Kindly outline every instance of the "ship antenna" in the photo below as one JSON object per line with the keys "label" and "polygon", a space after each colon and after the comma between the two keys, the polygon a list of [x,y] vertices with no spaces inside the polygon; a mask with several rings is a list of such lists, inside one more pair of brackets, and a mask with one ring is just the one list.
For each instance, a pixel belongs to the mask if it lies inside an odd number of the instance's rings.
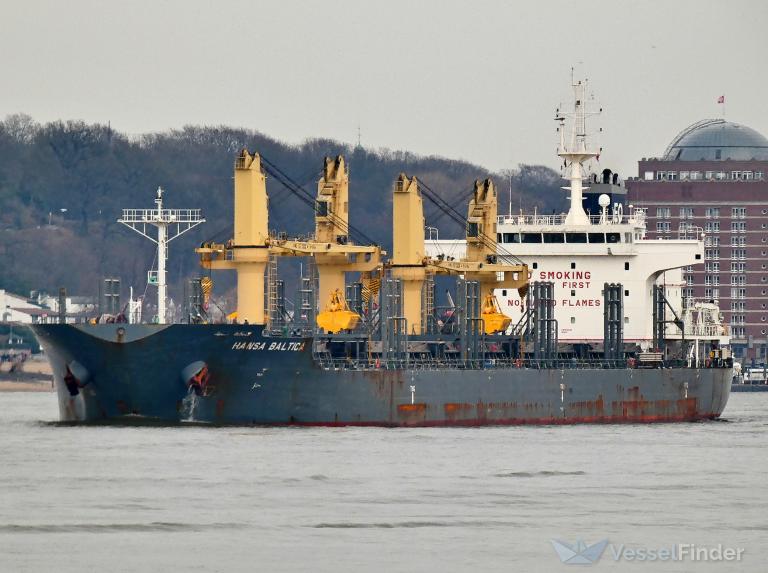
{"label": "ship antenna", "polygon": [[[166,324],[167,283],[166,275],[167,243],[205,221],[199,209],[164,209],[163,204],[163,189],[158,187],[155,200],[156,209],[123,209],[122,217],[118,221],[157,244],[157,271],[149,270],[148,275],[148,284],[154,284],[158,287],[157,324]],[[152,237],[148,232],[148,226],[153,226],[157,228],[157,238]]]}
{"label": "ship antenna", "polygon": [[512,216],[512,174],[510,171],[509,178],[509,215],[508,215],[511,220]]}

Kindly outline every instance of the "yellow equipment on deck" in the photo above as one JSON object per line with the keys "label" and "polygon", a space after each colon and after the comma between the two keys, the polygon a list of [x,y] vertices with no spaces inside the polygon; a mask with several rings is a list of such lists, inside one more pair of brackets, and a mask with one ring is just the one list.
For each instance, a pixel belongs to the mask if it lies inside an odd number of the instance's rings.
{"label": "yellow equipment on deck", "polygon": [[493,294],[487,294],[484,300],[482,312],[482,318],[484,322],[484,330],[485,334],[493,334],[506,331],[511,322],[511,318],[501,312],[497,299]]}
{"label": "yellow equipment on deck", "polygon": [[328,333],[337,333],[346,330],[353,330],[358,324],[360,320],[360,315],[348,309],[346,302],[340,290],[336,289],[330,296],[330,300],[325,311],[321,312],[317,315],[317,325]]}

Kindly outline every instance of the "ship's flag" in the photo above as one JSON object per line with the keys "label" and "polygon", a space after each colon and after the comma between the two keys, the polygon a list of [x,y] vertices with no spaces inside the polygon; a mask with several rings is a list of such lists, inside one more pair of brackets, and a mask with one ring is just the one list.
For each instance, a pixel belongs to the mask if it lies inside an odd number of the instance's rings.
{"label": "ship's flag", "polygon": [[720,95],[717,101],[718,104],[724,104],[725,102],[725,97],[724,95]]}

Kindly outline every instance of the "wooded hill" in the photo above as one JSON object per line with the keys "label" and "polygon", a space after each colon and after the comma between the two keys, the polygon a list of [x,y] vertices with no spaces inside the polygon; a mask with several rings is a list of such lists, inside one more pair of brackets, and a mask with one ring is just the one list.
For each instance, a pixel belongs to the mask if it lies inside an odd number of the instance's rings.
{"label": "wooded hill", "polygon": [[[256,131],[238,128],[189,126],[179,130],[128,137],[104,125],[65,120],[40,125],[27,116],[13,115],[0,123],[0,287],[23,295],[34,289],[52,292],[64,285],[71,294],[96,295],[101,276],[120,276],[125,292],[130,284],[141,294],[146,286],[146,273],[154,261],[154,245],[116,222],[123,208],[152,208],[157,186],[164,187],[167,208],[201,208],[208,222],[171,243],[169,265],[170,296],[179,300],[184,279],[201,274],[193,248],[206,240],[229,240],[232,232],[232,182],[234,158],[242,147],[257,151],[314,195],[325,156],[344,154],[350,169],[350,217],[353,225],[387,248],[391,246],[391,197],[393,183],[400,172],[418,176],[460,212],[465,214],[474,179],[493,177],[500,192],[500,210],[506,210],[510,175],[513,206],[549,212],[563,210],[565,199],[558,173],[544,166],[520,164],[514,171],[495,174],[469,162],[383,149],[374,150],[324,139],[312,139],[298,145],[285,144]],[[270,178],[267,183],[270,197],[270,227],[294,234],[306,234],[313,230],[313,212],[278,181]],[[439,227],[441,237],[460,237],[464,230],[430,204],[425,204],[427,225]],[[234,283],[227,273],[215,278],[220,295]]]}

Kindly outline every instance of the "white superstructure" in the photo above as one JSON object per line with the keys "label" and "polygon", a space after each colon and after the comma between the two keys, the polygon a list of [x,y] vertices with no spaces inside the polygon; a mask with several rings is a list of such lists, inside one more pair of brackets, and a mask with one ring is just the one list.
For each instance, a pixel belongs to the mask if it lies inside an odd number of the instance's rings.
{"label": "white superstructure", "polygon": [[[499,255],[510,253],[528,264],[531,282],[546,281],[554,283],[555,315],[558,326],[558,341],[566,343],[602,341],[604,332],[603,313],[603,291],[605,283],[619,283],[623,286],[624,342],[637,344],[644,350],[651,349],[653,337],[653,285],[665,285],[665,298],[679,318],[690,318],[692,305],[683,310],[683,268],[704,261],[704,235],[701,229],[687,228],[676,239],[646,239],[645,212],[630,205],[625,212],[621,203],[610,204],[609,195],[600,196],[600,215],[588,215],[582,206],[585,174],[584,162],[597,156],[598,152],[589,148],[586,139],[584,84],[574,83],[576,106],[572,117],[570,138],[566,138],[566,117],[558,111],[560,142],[558,154],[564,161],[565,173],[569,181],[570,207],[568,213],[555,215],[525,214],[498,216],[497,233]],[[427,240],[427,255],[463,258],[466,251],[465,240],[438,240],[433,236]],[[525,303],[516,291],[496,290],[496,295],[503,311],[516,322],[525,310]],[[702,338],[727,343],[726,331],[718,324]],[[683,334],[680,328],[669,322],[665,330],[668,338],[681,338]],[[690,331],[685,334],[686,339],[699,336]],[[709,308],[708,316],[719,314]],[[668,319],[675,318],[670,311]]]}

